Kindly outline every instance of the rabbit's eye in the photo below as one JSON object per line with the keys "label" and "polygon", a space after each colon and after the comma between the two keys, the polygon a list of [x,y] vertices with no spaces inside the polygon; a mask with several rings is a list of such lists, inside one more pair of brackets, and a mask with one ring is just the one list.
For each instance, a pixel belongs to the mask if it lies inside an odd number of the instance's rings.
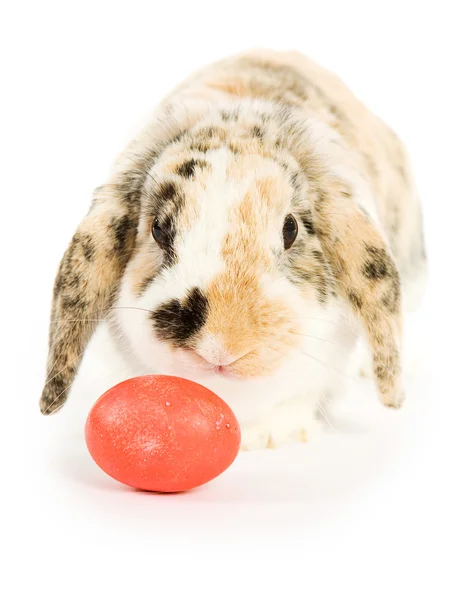
{"label": "rabbit's eye", "polygon": [[164,234],[157,220],[154,220],[152,227],[152,234],[155,241],[160,245],[163,243]]}
{"label": "rabbit's eye", "polygon": [[298,225],[296,219],[290,213],[285,219],[282,232],[283,233],[284,249],[287,250],[292,246],[297,236],[298,232]]}

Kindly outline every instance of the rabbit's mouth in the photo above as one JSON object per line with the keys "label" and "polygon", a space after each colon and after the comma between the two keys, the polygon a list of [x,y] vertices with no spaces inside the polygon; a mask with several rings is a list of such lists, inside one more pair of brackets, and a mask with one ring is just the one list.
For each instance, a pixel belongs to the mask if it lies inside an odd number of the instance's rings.
{"label": "rabbit's mouth", "polygon": [[197,373],[203,373],[209,375],[213,374],[228,378],[239,378],[239,373],[237,373],[237,364],[242,357],[232,357],[225,354],[214,357],[205,358],[199,353],[192,350],[184,350],[177,355],[177,360],[181,362],[185,368]]}
{"label": "rabbit's mouth", "polygon": [[199,377],[206,377],[240,382],[268,375],[276,371],[284,355],[276,351],[275,355],[269,352],[263,356],[261,346],[254,347],[237,355],[233,355],[218,349],[214,351],[204,352],[199,346],[195,349],[173,349],[172,360],[172,366],[176,369],[184,372],[187,377],[195,379]]}
{"label": "rabbit's mouth", "polygon": [[212,367],[212,371],[217,374],[222,375],[227,375],[229,374],[229,370],[228,366],[222,365],[213,365]]}
{"label": "rabbit's mouth", "polygon": [[236,372],[234,368],[229,365],[216,365],[208,364],[206,367],[206,371],[224,378],[235,379],[241,379],[240,375]]}

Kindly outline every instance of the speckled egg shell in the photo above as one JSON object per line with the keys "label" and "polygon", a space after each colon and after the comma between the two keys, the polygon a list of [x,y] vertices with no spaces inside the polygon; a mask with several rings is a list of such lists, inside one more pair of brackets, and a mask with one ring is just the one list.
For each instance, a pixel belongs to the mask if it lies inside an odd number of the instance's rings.
{"label": "speckled egg shell", "polygon": [[127,380],[115,386],[102,395],[91,409],[86,422],[85,431],[86,444],[93,459],[103,471],[118,481],[132,487],[148,491],[171,492],[186,491],[209,482],[228,468],[237,456],[240,446],[240,429],[237,419],[227,404],[207,388],[188,380],[176,377],[159,375],[148,375]]}

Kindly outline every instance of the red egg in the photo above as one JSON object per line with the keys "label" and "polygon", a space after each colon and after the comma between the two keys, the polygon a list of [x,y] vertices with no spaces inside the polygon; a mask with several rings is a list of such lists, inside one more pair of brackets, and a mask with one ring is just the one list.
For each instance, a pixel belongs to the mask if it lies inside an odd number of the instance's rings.
{"label": "red egg", "polygon": [[158,375],[149,375],[133,378],[118,384],[103,394],[91,409],[86,422],[85,431],[86,444],[93,459],[102,470],[121,483],[143,490],[163,492],[185,491],[206,483],[218,476],[230,466],[238,454],[240,446],[240,429],[237,419],[227,404],[210,390],[194,382],[177,377]]}

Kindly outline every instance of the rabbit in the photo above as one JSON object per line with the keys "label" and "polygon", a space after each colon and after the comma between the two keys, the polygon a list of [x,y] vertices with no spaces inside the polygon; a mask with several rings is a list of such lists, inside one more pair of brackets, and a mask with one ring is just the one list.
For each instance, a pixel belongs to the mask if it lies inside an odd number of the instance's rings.
{"label": "rabbit", "polygon": [[64,404],[98,320],[103,319],[119,353],[141,373],[162,373],[188,378],[213,390],[232,407],[242,428],[242,449],[274,448],[290,440],[308,441],[318,421],[321,403],[338,395],[345,383],[339,375],[350,362],[362,340],[367,350],[378,395],[385,407],[400,408],[404,398],[402,383],[402,332],[404,311],[416,309],[423,292],[427,264],[420,204],[404,147],[392,130],[366,108],[340,79],[299,53],[255,49],[201,68],[162,100],[144,126],[117,159],[106,183],[95,190],[92,203],[63,257],[54,284],[49,341],[48,374],[40,402],[42,414],[53,414]]}

